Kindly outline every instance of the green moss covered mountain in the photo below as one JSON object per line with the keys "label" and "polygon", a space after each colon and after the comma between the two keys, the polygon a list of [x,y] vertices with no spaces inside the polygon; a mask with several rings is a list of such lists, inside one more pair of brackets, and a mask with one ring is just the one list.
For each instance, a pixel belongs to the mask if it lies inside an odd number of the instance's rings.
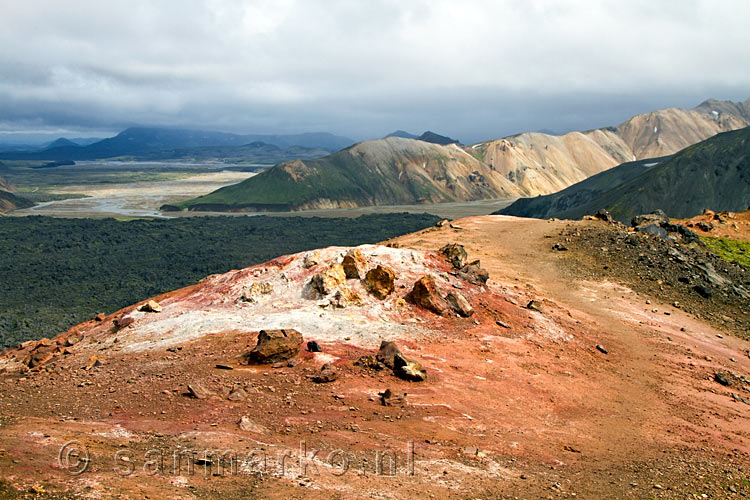
{"label": "green moss covered mountain", "polygon": [[264,172],[235,185],[224,187],[212,193],[185,202],[173,208],[195,210],[242,211],[297,210],[323,208],[340,208],[360,206],[414,204],[516,197],[521,194],[518,188],[508,179],[455,144],[442,145],[398,137],[388,138],[360,143],[320,159],[283,162]]}
{"label": "green moss covered mountain", "polygon": [[701,213],[703,209],[741,211],[750,207],[750,127],[743,129],[719,134],[667,157],[627,163],[593,176],[554,194],[532,198],[521,199],[497,213],[507,215],[541,218],[554,217],[576,219],[603,209],[608,209],[617,220],[628,221],[635,215],[661,209],[673,217],[689,217]]}

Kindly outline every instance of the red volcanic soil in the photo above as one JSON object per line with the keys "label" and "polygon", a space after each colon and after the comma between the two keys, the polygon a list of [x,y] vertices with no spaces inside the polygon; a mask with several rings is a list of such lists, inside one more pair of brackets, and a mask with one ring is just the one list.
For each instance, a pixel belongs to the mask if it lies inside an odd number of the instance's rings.
{"label": "red volcanic soil", "polygon": [[[750,371],[749,342],[718,331],[678,308],[617,283],[572,271],[576,253],[550,250],[560,231],[607,224],[599,221],[555,222],[499,216],[469,218],[388,241],[386,246],[360,246],[370,268],[380,264],[395,270],[395,293],[380,302],[356,279],[340,285],[360,295],[363,304],[337,308],[310,290],[311,277],[339,261],[348,248],[332,248],[280,258],[262,265],[209,278],[192,287],[154,298],[164,308],[160,313],[142,312],[136,306],[78,326],[50,341],[27,343],[3,354],[0,377],[0,499],[34,494],[42,498],[457,498],[740,498],[749,495],[750,439]],[[254,347],[259,329],[296,328],[305,339],[295,363],[243,366],[241,357]],[[404,300],[415,280],[432,273],[441,292],[459,291],[476,310],[471,317],[438,316]],[[404,354],[428,370],[424,382],[406,382],[387,370],[366,369],[355,364],[360,357],[375,354],[382,340],[394,340]],[[437,250],[454,241],[465,246],[470,260],[478,259],[491,276],[487,285],[472,284],[458,276]],[[317,384],[311,380],[329,362],[340,372],[335,382]],[[240,298],[253,283],[268,283],[271,290],[247,302]],[[406,395],[405,401],[384,407],[378,394],[386,390]],[[306,352],[304,344],[315,339],[323,352]],[[729,387],[714,381],[717,372],[727,372]],[[15,372],[35,355],[35,369]],[[132,317],[130,324],[117,329],[112,320]],[[188,384],[206,397],[190,397]],[[390,475],[391,457],[396,456],[395,475]]]}

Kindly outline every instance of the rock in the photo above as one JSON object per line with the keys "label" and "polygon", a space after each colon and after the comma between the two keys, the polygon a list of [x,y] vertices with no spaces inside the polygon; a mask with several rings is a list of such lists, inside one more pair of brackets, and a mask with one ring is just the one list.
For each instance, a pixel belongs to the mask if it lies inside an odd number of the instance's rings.
{"label": "rock", "polygon": [[232,390],[228,396],[227,399],[231,401],[245,401],[247,398],[247,394],[242,388],[238,388],[233,390]]}
{"label": "rock", "polygon": [[393,392],[389,389],[386,389],[385,391],[379,394],[382,406],[403,406],[406,402],[406,393],[397,394]]}
{"label": "rock", "polygon": [[367,269],[367,262],[364,256],[360,250],[355,248],[351,250],[344,256],[342,264],[347,279],[364,279]]}
{"label": "rock", "polygon": [[712,223],[708,223],[701,221],[696,224],[696,225],[699,229],[705,232],[709,232],[713,230],[714,229],[714,225]]}
{"label": "rock", "polygon": [[386,341],[382,341],[379,351],[376,355],[376,359],[390,369],[394,369],[394,359],[396,355],[401,355],[401,352],[397,346],[394,342]]}
{"label": "rock", "polygon": [[375,356],[371,355],[361,356],[357,361],[354,362],[354,366],[358,366],[364,369],[373,370],[379,371],[386,368],[385,364],[380,362]]}
{"label": "rock", "polygon": [[368,271],[365,280],[369,292],[379,299],[383,300],[395,290],[395,274],[393,270],[385,266],[379,265],[377,267]]}
{"label": "rock", "polygon": [[488,272],[480,267],[480,261],[478,260],[468,264],[459,270],[456,276],[476,285],[485,285],[489,278]]}
{"label": "rock", "polygon": [[214,393],[205,388],[200,382],[195,382],[187,385],[187,389],[190,396],[197,399],[207,399],[214,395]]}
{"label": "rock", "polygon": [[511,326],[504,322],[500,320],[497,320],[496,323],[497,325],[502,327],[505,328],[510,329],[511,327]]}
{"label": "rock", "polygon": [[345,308],[351,305],[356,306],[362,306],[362,299],[357,292],[347,287],[342,287],[336,291],[330,302],[335,308]]}
{"label": "rock", "polygon": [[261,330],[258,336],[258,342],[254,349],[245,356],[245,360],[249,363],[264,364],[270,364],[290,359],[297,356],[299,351],[299,347],[303,340],[301,334],[297,331],[293,329],[282,329],[278,330]]}
{"label": "rock", "polygon": [[449,304],[454,311],[463,317],[469,317],[474,314],[474,309],[466,298],[458,292],[452,291],[447,294],[446,299]]}
{"label": "rock", "polygon": [[232,370],[234,369],[233,366],[225,364],[217,364],[216,363],[215,368],[225,370]]}
{"label": "rock", "polygon": [[307,269],[313,267],[319,263],[321,259],[319,252],[313,252],[305,255],[303,262],[303,267]]}
{"label": "rock", "polygon": [[596,349],[600,352],[604,354],[608,354],[608,352],[606,348],[605,348],[601,345],[596,345]]}
{"label": "rock", "polygon": [[558,251],[566,251],[568,250],[567,246],[561,243],[558,242],[553,245],[552,249]]}
{"label": "rock", "polygon": [[699,284],[694,286],[693,285],[693,290],[701,296],[701,297],[706,298],[710,298],[713,294],[712,290],[708,287],[704,285]]}
{"label": "rock", "polygon": [[673,238],[670,237],[668,232],[658,224],[643,224],[636,227],[635,228],[636,231],[651,235],[656,236],[666,241],[673,241]]}
{"label": "rock", "polygon": [[140,311],[158,313],[162,311],[162,307],[155,301],[153,300],[149,300],[148,302],[144,304],[140,307]]}
{"label": "rock", "polygon": [[23,374],[28,372],[29,368],[26,364],[13,360],[4,360],[0,366],[0,373],[8,374],[12,375]]}
{"label": "rock", "polygon": [[602,220],[609,223],[615,223],[614,219],[610,213],[605,209],[601,209],[593,216],[597,219]]}
{"label": "rock", "polygon": [[463,245],[452,243],[444,246],[440,249],[440,253],[444,255],[448,261],[452,264],[455,269],[460,269],[466,265],[468,258],[467,253]]}
{"label": "rock", "polygon": [[525,307],[530,310],[534,310],[534,311],[542,313],[543,311],[543,307],[541,303],[535,300],[531,300]]}
{"label": "rock", "polygon": [[82,368],[85,370],[89,370],[95,367],[98,367],[103,365],[103,360],[99,358],[96,356],[91,356],[88,361],[86,366]]}
{"label": "rock", "polygon": [[322,296],[326,296],[332,293],[341,285],[345,282],[346,276],[342,264],[334,263],[327,268],[324,272],[314,275],[311,281],[312,288]]}
{"label": "rock", "polygon": [[420,363],[408,359],[399,353],[394,356],[394,373],[396,376],[405,380],[417,382],[420,381],[424,381],[426,377],[426,371]]}
{"label": "rock", "polygon": [[310,352],[320,352],[322,351],[320,345],[315,341],[308,341],[307,344],[307,350]]}
{"label": "rock", "polygon": [[648,214],[644,214],[636,216],[631,219],[631,226],[635,228],[642,225],[647,224],[656,224],[657,226],[663,223],[669,223],[669,219],[665,212],[661,210],[656,210]]}
{"label": "rock", "polygon": [[450,223],[450,220],[446,219],[442,219],[436,223],[436,227],[442,228],[443,227],[444,227]]}
{"label": "rock", "polygon": [[241,300],[246,302],[255,303],[260,301],[263,295],[267,295],[272,293],[273,287],[271,283],[267,282],[253,282],[248,288],[244,290]]}
{"label": "rock", "polygon": [[248,432],[252,432],[258,434],[264,434],[268,433],[268,429],[263,426],[253,422],[246,416],[242,416],[238,423],[239,428],[243,431]]}
{"label": "rock", "polygon": [[318,383],[329,383],[335,381],[338,377],[338,371],[331,363],[326,363],[321,367],[321,371],[317,375],[312,378],[313,382]]}
{"label": "rock", "polygon": [[725,372],[718,372],[714,374],[714,380],[718,383],[725,386],[730,387],[733,385],[733,377],[729,374]]}
{"label": "rock", "polygon": [[122,316],[114,320],[114,325],[117,329],[121,329],[131,325],[135,322],[135,319],[131,317],[127,316]]}
{"label": "rock", "polygon": [[429,275],[425,275],[415,282],[412,290],[408,294],[407,299],[414,304],[442,316],[446,311],[450,309],[450,305],[441,295],[437,287],[433,276]]}
{"label": "rock", "polygon": [[95,322],[96,321],[98,321],[100,322],[105,320],[107,316],[105,313],[101,312],[94,317]]}

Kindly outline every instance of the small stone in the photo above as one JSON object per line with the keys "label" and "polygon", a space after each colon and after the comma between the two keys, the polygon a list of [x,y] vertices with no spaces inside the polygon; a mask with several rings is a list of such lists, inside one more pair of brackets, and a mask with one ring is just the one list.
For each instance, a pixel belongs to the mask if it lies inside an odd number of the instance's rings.
{"label": "small stone", "polygon": [[596,345],[596,349],[599,351],[604,354],[608,354],[607,348],[606,350],[602,345]]}
{"label": "small stone", "polygon": [[211,397],[214,393],[205,388],[200,382],[195,382],[187,385],[188,392],[190,396],[196,399],[207,399]]}
{"label": "small stone", "polygon": [[227,370],[232,370],[234,369],[233,366],[225,364],[217,364],[214,366],[218,369]]}
{"label": "small stone", "polygon": [[444,246],[440,249],[440,253],[444,255],[448,261],[452,264],[455,269],[461,269],[466,265],[468,256],[464,246],[456,243],[452,243]]}
{"label": "small stone", "polygon": [[389,389],[386,389],[384,392],[380,393],[381,404],[384,406],[400,406],[406,403],[406,394],[404,393],[396,394]]}
{"label": "small stone", "polygon": [[553,245],[552,249],[558,251],[566,251],[568,250],[567,246],[559,242],[558,242]]}
{"label": "small stone", "polygon": [[247,393],[242,388],[238,388],[230,392],[227,399],[231,401],[245,401],[247,398]]}
{"label": "small stone", "polygon": [[538,312],[543,312],[543,307],[541,303],[535,300],[531,300],[525,307],[530,310],[531,310]]}
{"label": "small stone", "polygon": [[313,377],[313,382],[318,383],[329,383],[334,381],[338,379],[339,374],[337,369],[330,363],[326,363],[321,367],[321,371],[317,375]]}
{"label": "small stone", "polygon": [[141,311],[146,312],[158,313],[162,311],[162,306],[157,303],[157,302],[153,300],[149,300],[147,303],[143,304],[140,308]]}
{"label": "small stone", "polygon": [[322,296],[326,296],[332,293],[341,285],[346,281],[346,276],[342,264],[334,263],[325,270],[324,272],[314,275],[310,283],[313,289]]}
{"label": "small stone", "polygon": [[425,380],[427,373],[420,363],[407,359],[401,353],[394,355],[394,374],[402,379],[416,382]]}
{"label": "small stone", "polygon": [[117,329],[121,329],[131,325],[135,322],[135,319],[131,317],[127,316],[122,316],[114,320],[114,324]]}
{"label": "small stone", "polygon": [[308,341],[307,344],[307,350],[310,352],[321,352],[322,350],[319,344],[315,341]]}
{"label": "small stone", "polygon": [[246,432],[252,432],[258,434],[264,434],[268,433],[268,429],[258,424],[253,422],[246,416],[242,416],[238,424],[240,429]]}
{"label": "small stone", "polygon": [[303,341],[302,336],[299,332],[293,329],[281,329],[279,330],[260,330],[258,337],[258,341],[256,347],[245,356],[245,361],[249,363],[270,364],[290,359],[297,356],[299,351],[299,346]]}
{"label": "small stone", "polygon": [[413,288],[406,298],[411,302],[438,315],[443,315],[451,306],[439,293],[434,277],[430,275],[425,275],[415,282]]}
{"label": "small stone", "polygon": [[500,320],[497,320],[496,323],[497,325],[510,330],[511,326],[504,322]]}
{"label": "small stone", "polygon": [[471,317],[474,313],[474,309],[466,298],[458,292],[452,291],[447,294],[446,299],[448,303],[454,311],[463,317]]}
{"label": "small stone", "polygon": [[378,265],[377,267],[368,271],[365,277],[365,281],[369,292],[377,298],[383,300],[395,290],[395,272],[386,266]]}
{"label": "small stone", "polygon": [[303,261],[303,267],[308,269],[316,265],[320,262],[321,258],[319,252],[311,252],[313,253],[306,254]]}

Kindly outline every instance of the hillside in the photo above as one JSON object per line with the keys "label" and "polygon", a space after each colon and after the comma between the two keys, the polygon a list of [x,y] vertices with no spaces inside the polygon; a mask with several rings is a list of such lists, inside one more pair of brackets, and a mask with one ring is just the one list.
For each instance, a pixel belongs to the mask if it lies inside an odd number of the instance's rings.
{"label": "hillside", "polygon": [[750,98],[741,104],[727,101],[708,100],[692,110],[670,108],[635,116],[615,127],[607,127],[584,132],[573,132],[559,136],[537,133],[527,133],[474,145],[470,149],[476,156],[516,184],[530,196],[553,193],[596,174],[625,162],[669,155],[716,134],[745,127],[750,125]]}
{"label": "hillside", "polygon": [[[149,127],[131,127],[113,137],[101,140],[86,146],[80,146],[64,139],[57,141],[43,151],[23,152],[0,152],[0,158],[20,160],[87,160],[129,156],[138,157],[147,155],[149,159],[173,159],[175,150],[181,150],[183,157],[187,153],[183,150],[197,148],[239,148],[255,142],[263,142],[282,149],[294,147],[322,149],[331,152],[352,144],[352,140],[326,133],[310,133],[290,135],[242,135],[210,131]],[[242,152],[234,151],[235,155]],[[165,154],[159,155],[162,150]]]}
{"label": "hillside", "polygon": [[391,137],[384,139],[364,142],[317,160],[284,162],[243,182],[185,202],[178,207],[191,210],[250,211],[353,207],[358,206],[430,203],[495,198],[510,198],[519,196],[520,192],[511,182],[454,144],[445,146],[412,139]]}
{"label": "hillside", "polygon": [[626,222],[634,215],[661,209],[673,217],[692,217],[704,209],[740,211],[750,208],[750,127],[739,130],[722,133],[702,142],[689,147],[672,156],[626,163],[596,175],[555,194],[518,200],[498,213],[509,215],[542,218],[554,217],[575,219],[603,208],[609,210],[616,219]]}
{"label": "hillside", "polygon": [[33,206],[34,203],[24,198],[17,196],[13,193],[13,188],[11,184],[1,177],[0,178],[0,214],[9,212],[10,211],[21,208],[27,208]]}
{"label": "hillside", "polygon": [[[280,256],[266,262],[210,276],[193,285],[152,297],[143,295],[119,311],[94,317],[56,336],[23,343],[0,354],[0,411],[3,476],[0,489],[9,498],[57,498],[388,499],[732,499],[750,496],[750,435],[749,298],[731,293],[749,281],[748,271],[698,250],[600,221],[546,221],[489,215],[458,220],[455,225],[430,228],[373,245],[328,247]],[[710,298],[695,292],[696,283],[712,288]],[[551,249],[565,237],[569,251]],[[603,252],[602,245],[625,250]],[[456,268],[479,258],[480,264]]]}

